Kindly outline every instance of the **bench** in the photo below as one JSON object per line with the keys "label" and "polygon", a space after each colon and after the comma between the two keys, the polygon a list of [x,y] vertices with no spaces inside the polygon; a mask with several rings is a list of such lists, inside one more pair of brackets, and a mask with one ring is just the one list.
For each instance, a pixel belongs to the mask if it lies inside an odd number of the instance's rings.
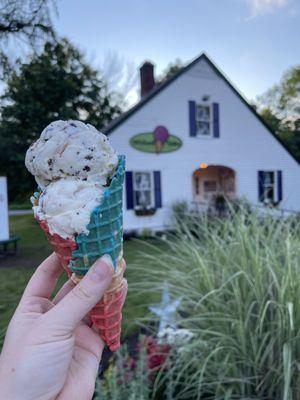
{"label": "bench", "polygon": [[15,255],[17,251],[17,244],[19,240],[19,237],[15,235],[11,235],[9,239],[4,240],[0,240],[0,257],[5,257],[11,255]]}

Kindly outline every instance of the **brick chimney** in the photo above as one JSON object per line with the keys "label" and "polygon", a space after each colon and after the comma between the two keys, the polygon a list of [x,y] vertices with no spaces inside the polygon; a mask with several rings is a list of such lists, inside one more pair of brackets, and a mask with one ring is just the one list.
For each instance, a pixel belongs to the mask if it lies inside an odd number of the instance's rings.
{"label": "brick chimney", "polygon": [[147,94],[153,89],[155,85],[154,74],[154,65],[149,61],[145,61],[140,68],[140,75],[141,93],[141,97],[145,96]]}

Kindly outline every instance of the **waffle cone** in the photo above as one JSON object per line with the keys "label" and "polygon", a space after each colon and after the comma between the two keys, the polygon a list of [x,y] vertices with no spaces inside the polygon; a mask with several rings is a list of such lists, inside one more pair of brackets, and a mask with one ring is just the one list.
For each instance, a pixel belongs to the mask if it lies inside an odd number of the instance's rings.
{"label": "waffle cone", "polygon": [[74,240],[70,239],[65,239],[56,234],[51,234],[46,221],[38,220],[39,224],[46,234],[47,238],[61,262],[62,267],[64,268],[70,278],[76,283],[82,278],[97,259],[105,254],[110,254],[114,265],[115,273],[110,286],[100,302],[96,305],[90,313],[92,321],[99,331],[100,336],[113,352],[120,347],[121,326],[123,299],[123,290],[124,284],[122,264],[123,236],[123,215],[122,211],[123,193],[123,186],[125,171],[125,156],[119,156],[119,162],[117,170],[109,186],[104,193],[104,198],[101,204],[92,211],[88,227],[89,235],[81,234],[77,235]]}
{"label": "waffle cone", "polygon": [[72,272],[69,267],[69,262],[73,259],[72,252],[78,248],[76,242],[70,239],[65,239],[56,234],[50,234],[48,226],[46,221],[37,219],[41,228],[42,228],[46,235],[46,236],[54,251],[57,255],[63,268],[67,273],[70,279]]}
{"label": "waffle cone", "polygon": [[117,267],[110,286],[99,303],[93,308],[89,314],[94,326],[96,327],[103,341],[107,344],[111,351],[115,351],[120,348],[121,330],[122,313],[124,286],[125,281],[123,277],[124,271],[122,264],[122,259],[118,263]]}

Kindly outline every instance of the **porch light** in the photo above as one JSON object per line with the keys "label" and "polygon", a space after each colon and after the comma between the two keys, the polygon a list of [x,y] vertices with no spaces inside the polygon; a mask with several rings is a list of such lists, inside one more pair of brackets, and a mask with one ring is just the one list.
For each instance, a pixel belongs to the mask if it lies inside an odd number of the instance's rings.
{"label": "porch light", "polygon": [[205,163],[201,163],[200,165],[200,169],[205,169],[209,166]]}

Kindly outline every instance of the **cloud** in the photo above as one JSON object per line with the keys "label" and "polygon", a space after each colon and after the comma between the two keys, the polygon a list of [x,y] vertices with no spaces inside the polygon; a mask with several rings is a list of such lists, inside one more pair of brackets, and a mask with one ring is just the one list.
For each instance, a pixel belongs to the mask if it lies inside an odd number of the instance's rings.
{"label": "cloud", "polygon": [[250,18],[254,18],[255,17],[273,13],[280,9],[284,8],[289,4],[291,3],[291,0],[247,0],[248,3],[250,8],[251,13]]}

